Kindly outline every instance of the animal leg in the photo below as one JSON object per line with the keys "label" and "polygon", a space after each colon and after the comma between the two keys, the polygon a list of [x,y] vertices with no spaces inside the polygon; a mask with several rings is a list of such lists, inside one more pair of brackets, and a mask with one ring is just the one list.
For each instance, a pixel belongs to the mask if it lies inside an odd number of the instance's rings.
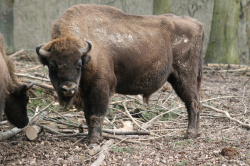
{"label": "animal leg", "polygon": [[200,134],[200,102],[197,84],[196,79],[187,78],[183,77],[185,76],[177,78],[175,75],[171,75],[168,80],[169,81],[176,92],[177,94],[185,104],[188,114],[188,126],[186,136],[188,138],[195,138],[199,136]]}
{"label": "animal leg", "polygon": [[4,111],[5,103],[1,101],[0,102],[0,121],[2,121],[2,112]]}
{"label": "animal leg", "polygon": [[93,88],[85,101],[85,109],[84,109],[86,121],[87,121],[88,129],[88,139],[90,143],[98,143],[100,140],[102,135],[102,131],[103,121],[108,108],[109,99],[110,97],[109,92],[105,91],[103,91],[107,88],[101,89],[97,88]]}

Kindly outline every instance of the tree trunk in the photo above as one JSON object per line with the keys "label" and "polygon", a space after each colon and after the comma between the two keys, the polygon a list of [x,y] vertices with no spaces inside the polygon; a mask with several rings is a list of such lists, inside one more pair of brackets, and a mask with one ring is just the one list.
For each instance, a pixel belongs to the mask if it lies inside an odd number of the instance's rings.
{"label": "tree trunk", "polygon": [[171,4],[171,0],[154,0],[153,3],[153,13],[154,15],[158,15],[168,13],[170,13]]}
{"label": "tree trunk", "polygon": [[6,52],[9,53],[13,53],[14,51],[14,9],[13,11],[14,4],[14,0],[0,0],[0,31],[3,35],[5,40]]}
{"label": "tree trunk", "polygon": [[250,3],[249,1],[245,8],[245,12],[244,12],[246,16],[246,25],[247,23],[246,27],[247,39],[248,39],[247,41],[249,53],[248,61],[249,59],[248,64],[250,64],[249,61],[250,63]]}
{"label": "tree trunk", "polygon": [[209,41],[208,48],[205,59],[205,63],[218,63],[235,64],[239,63],[238,50],[238,28],[239,18],[240,4],[240,0],[226,0],[228,1],[220,0],[214,0],[214,8],[211,28],[210,37]]}

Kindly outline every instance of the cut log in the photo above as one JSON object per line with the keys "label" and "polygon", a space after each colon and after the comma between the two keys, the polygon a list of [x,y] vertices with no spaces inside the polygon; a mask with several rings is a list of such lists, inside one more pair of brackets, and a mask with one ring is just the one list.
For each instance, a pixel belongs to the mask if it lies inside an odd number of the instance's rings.
{"label": "cut log", "polygon": [[34,125],[30,125],[32,126],[27,126],[25,130],[25,134],[30,141],[31,139],[31,141],[36,139],[40,133],[41,133],[42,129],[41,127]]}

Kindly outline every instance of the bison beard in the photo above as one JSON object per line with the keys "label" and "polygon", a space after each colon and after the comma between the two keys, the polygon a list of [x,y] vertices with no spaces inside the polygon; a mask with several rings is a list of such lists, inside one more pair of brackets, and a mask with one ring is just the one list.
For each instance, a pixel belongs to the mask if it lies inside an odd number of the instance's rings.
{"label": "bison beard", "polygon": [[[74,100],[76,107],[84,111],[86,120],[88,127],[88,137],[90,142],[97,142],[101,137],[101,131],[104,117],[107,112],[109,100],[113,93],[128,94],[143,94],[144,101],[148,102],[151,94],[155,92],[167,81],[171,84],[174,90],[185,104],[188,112],[188,124],[186,136],[191,139],[199,136],[199,128],[200,98],[202,74],[202,59],[203,37],[203,25],[195,19],[185,16],[176,16],[169,14],[157,16],[139,16],[126,14],[119,10],[112,7],[95,5],[77,5],[68,9],[59,19],[55,21],[52,30],[52,41],[37,47],[36,50],[41,63],[49,67],[50,79],[59,96],[59,100],[62,105],[67,106]],[[69,98],[71,85],[61,91],[60,87],[66,82],[72,82],[77,84],[78,93]]]}
{"label": "bison beard", "polygon": [[69,97],[61,96],[63,95],[59,93],[61,92],[57,92],[58,96],[58,98],[60,105],[64,107],[65,108],[66,108],[72,105],[76,97],[76,95],[72,96],[74,97]]}

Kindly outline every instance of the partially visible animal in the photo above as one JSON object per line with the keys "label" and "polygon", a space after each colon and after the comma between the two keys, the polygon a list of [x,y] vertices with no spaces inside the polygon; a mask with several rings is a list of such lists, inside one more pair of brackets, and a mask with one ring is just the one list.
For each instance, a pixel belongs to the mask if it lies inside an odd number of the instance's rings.
{"label": "partially visible animal", "polygon": [[91,143],[96,142],[101,138],[103,120],[108,108],[108,104],[111,96],[115,93],[136,95],[137,94],[142,94],[145,102],[148,102],[151,94],[155,92],[167,81],[171,84],[175,91],[185,104],[188,112],[188,120],[187,137],[195,138],[200,134],[199,130],[200,98],[202,74],[202,67],[203,29],[203,25],[195,19],[186,16],[180,17],[168,14],[157,16],[142,16],[126,14],[120,10],[112,7],[95,5],[77,5],[68,9],[59,19],[55,21],[52,30],[52,40],[49,42],[36,47],[36,51],[42,64],[48,66],[50,79],[58,95],[60,104],[65,106],[69,105],[74,101],[77,108],[84,110],[86,120],[88,127],[88,138]]}
{"label": "partially visible animal", "polygon": [[27,91],[31,88],[33,84],[28,84],[30,85],[23,84],[18,81],[15,75],[15,67],[12,61],[6,56],[3,36],[0,33],[0,119],[1,121],[2,117],[3,110],[9,122],[13,124],[15,126],[19,128],[23,128],[24,127],[28,124],[29,120],[27,114],[27,109],[26,107],[29,100],[29,98],[27,94]]}

